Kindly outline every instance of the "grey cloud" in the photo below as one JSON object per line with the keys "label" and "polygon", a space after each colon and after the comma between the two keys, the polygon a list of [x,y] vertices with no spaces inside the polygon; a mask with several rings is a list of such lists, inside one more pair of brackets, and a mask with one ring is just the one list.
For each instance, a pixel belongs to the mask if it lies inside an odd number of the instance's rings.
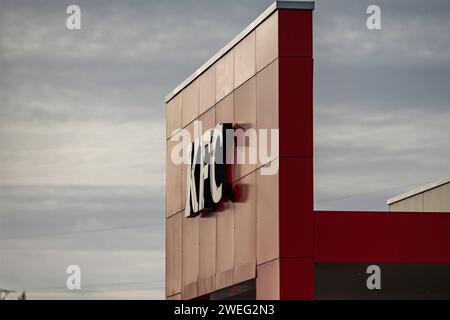
{"label": "grey cloud", "polygon": [[127,122],[122,124],[118,123],[92,122],[87,122],[39,124],[27,123],[1,125],[0,130],[0,178],[3,184],[47,184],[116,185],[140,185],[161,186],[164,182],[164,123],[156,121],[152,122]]}
{"label": "grey cloud", "polygon": [[[108,251],[99,250],[95,251],[40,250],[1,250],[3,271],[0,277],[2,285],[26,291],[29,299],[81,299],[104,298],[127,299],[133,298],[146,299],[162,299],[164,294],[163,277],[164,254],[162,250],[157,252],[148,250],[122,251],[124,250]],[[66,267],[73,264],[80,266],[81,272],[82,289],[77,292],[67,290],[65,286],[67,277]]]}
{"label": "grey cloud", "polygon": [[[82,121],[93,118],[105,121],[114,120],[163,118],[164,114],[163,102],[164,96],[198,66],[201,61],[205,60],[217,50],[253,17],[255,8],[263,8],[268,1],[259,2],[231,3],[220,5],[206,1],[160,2],[135,1],[131,4],[106,1],[100,2],[81,1],[83,22],[81,31],[70,32],[65,27],[65,6],[59,2],[48,2],[43,6],[34,6],[30,0],[19,4],[8,2],[1,21],[2,36],[0,44],[3,53],[1,58],[4,62],[3,95],[2,120],[65,121],[77,120]],[[44,103],[51,105],[52,109],[47,109]],[[230,13],[225,16],[223,10]]]}
{"label": "grey cloud", "polygon": [[[317,111],[318,115],[316,122],[321,121],[316,127],[315,136],[315,161],[316,209],[331,209],[336,208],[361,210],[365,209],[378,210],[387,210],[386,199],[414,187],[449,175],[448,166],[450,158],[450,150],[447,145],[450,132],[447,124],[450,117],[450,110],[440,110],[434,114],[426,110],[418,111],[419,108],[380,111],[379,109],[363,106],[345,106],[337,105],[334,109]],[[337,197],[339,201],[327,201]],[[362,197],[354,196],[361,193]]]}
{"label": "grey cloud", "polygon": [[[1,223],[0,248],[5,249],[54,249],[77,250],[81,248],[87,251],[91,248],[107,250],[114,250],[161,249],[163,245],[164,206],[161,188],[136,187],[42,186],[2,186],[0,200],[0,219]],[[53,243],[52,239],[58,240]],[[94,232],[84,232],[90,230]]]}
{"label": "grey cloud", "polygon": [[[0,194],[0,281],[4,287],[26,290],[29,298],[62,298],[66,299],[79,298],[163,298],[164,260],[164,216],[162,190],[144,187],[34,186],[1,186]],[[65,285],[67,265],[78,264],[82,270],[82,281],[83,291],[77,293],[67,291]]]}
{"label": "grey cloud", "polygon": [[450,175],[448,164],[450,157],[448,146],[449,131],[447,124],[450,114],[450,95],[446,87],[450,79],[450,42],[447,35],[450,31],[450,24],[447,17],[450,7],[448,1],[378,1],[382,11],[382,31],[367,31],[365,10],[371,1],[317,1],[315,16],[315,209],[364,210],[387,210],[386,199],[421,184]]}
{"label": "grey cloud", "polygon": [[[0,188],[0,236],[73,232],[72,235],[0,240],[0,284],[14,288],[37,289],[31,297],[54,298],[162,298],[164,227],[156,225],[164,220],[164,96],[209,58],[273,1],[262,1],[77,1],[82,9],[82,30],[74,33],[65,29],[65,8],[72,1],[17,1],[3,0],[0,5],[0,184],[5,185]],[[419,184],[449,175],[448,126],[449,113],[450,41],[449,2],[445,0],[421,1],[376,1],[381,6],[383,31],[367,31],[365,9],[372,1],[331,1],[317,0],[314,14],[315,98],[315,208],[321,210],[384,210],[386,199]],[[75,261],[84,266],[88,290],[78,294],[61,289],[65,279],[64,266]],[[138,224],[147,227],[81,234],[76,231]],[[160,281],[136,285],[94,286],[102,283]]]}

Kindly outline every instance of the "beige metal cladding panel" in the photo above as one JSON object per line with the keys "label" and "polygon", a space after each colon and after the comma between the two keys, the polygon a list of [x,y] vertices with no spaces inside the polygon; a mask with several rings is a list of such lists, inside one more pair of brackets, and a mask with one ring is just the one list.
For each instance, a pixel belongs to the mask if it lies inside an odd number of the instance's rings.
{"label": "beige metal cladding panel", "polygon": [[[264,151],[266,156],[264,158],[258,157],[258,167],[267,163],[269,158],[272,154],[272,149],[273,143],[271,138],[272,134],[272,129],[278,129],[279,127],[278,114],[279,116],[278,107],[279,96],[278,85],[278,58],[256,75],[257,99],[257,112],[256,110],[257,118],[256,122],[259,135],[263,134],[263,129],[267,130],[265,135],[267,138],[267,150],[262,149],[257,151],[259,152]],[[259,138],[259,144],[263,141]]]}
{"label": "beige metal cladding panel", "polygon": [[199,219],[200,246],[199,251],[200,262],[199,267],[199,287],[198,285],[199,295],[203,295],[215,291],[215,280],[216,258],[216,213],[211,213],[209,214],[203,214]]}
{"label": "beige metal cladding panel", "polygon": [[202,134],[203,134],[209,129],[213,129],[215,126],[215,107],[214,107],[205,112],[204,114],[199,117],[199,121],[201,121],[202,127]]}
{"label": "beige metal cladding panel", "polygon": [[[211,108],[205,113],[197,119],[202,122],[202,133],[204,133],[206,129],[214,127],[215,123],[215,108]],[[181,207],[183,211],[186,203],[186,188],[187,172],[188,164],[182,164],[181,177]],[[194,132],[194,123],[190,123],[185,129],[188,131],[192,140],[195,139]]]}
{"label": "beige metal cladding panel", "polygon": [[[235,123],[234,118],[234,93],[231,93],[215,105],[216,114],[216,123],[231,123],[231,124]],[[235,168],[232,162],[232,155],[230,155],[227,167],[227,181],[234,181],[235,172],[234,174]]]}
{"label": "beige metal cladding panel", "polygon": [[[235,121],[238,126],[245,130],[246,133],[251,132],[247,129],[256,129],[256,78],[253,77],[234,91],[235,113]],[[245,159],[245,163],[237,164],[235,166],[235,180],[237,180],[256,169],[257,154],[257,148],[254,154],[256,159],[250,159],[250,154],[251,148],[246,137],[246,140],[244,148]]]}
{"label": "beige metal cladding panel", "polygon": [[184,127],[198,117],[199,113],[199,83],[198,79],[196,79],[180,93],[182,93],[181,111],[182,117],[182,126]]}
{"label": "beige metal cladding panel", "polygon": [[181,292],[181,274],[182,268],[181,264],[182,260],[182,238],[181,217],[181,213],[179,213],[167,219],[166,224],[166,292],[166,296],[171,296],[177,294]]}
{"label": "beige metal cladding panel", "polygon": [[174,131],[181,128],[181,94],[178,94],[171,100],[167,103],[166,108],[166,138],[170,137]]}
{"label": "beige metal cladding panel", "polygon": [[424,195],[424,211],[429,212],[450,212],[450,183],[446,184],[438,187],[425,192]]}
{"label": "beige metal cladding panel", "polygon": [[219,123],[234,123],[234,94],[232,93],[226,96],[226,97],[216,104],[215,108],[216,114],[216,124]]}
{"label": "beige metal cladding panel", "polygon": [[235,230],[235,205],[231,202],[227,202],[222,204],[216,213],[217,217],[217,241],[216,264],[216,290],[232,285],[234,282],[234,256],[235,244],[234,240]]}
{"label": "beige metal cladding panel", "polygon": [[167,300],[181,300],[181,294],[177,294],[169,297],[167,297]]}
{"label": "beige metal cladding panel", "polygon": [[422,212],[424,211],[423,200],[423,194],[419,194],[414,196],[400,201],[392,204],[388,207],[390,211],[405,212]]}
{"label": "beige metal cladding panel", "polygon": [[258,266],[257,268],[256,289],[256,296],[257,300],[276,300],[280,299],[280,280],[279,259],[276,259]]}
{"label": "beige metal cladding panel", "polygon": [[257,88],[257,129],[279,129],[278,115],[279,95],[278,85],[279,81],[278,74],[278,58],[257,74],[256,78],[257,82],[256,86]]}
{"label": "beige metal cladding panel", "polygon": [[253,31],[242,40],[238,43],[234,49],[234,87],[235,89],[256,74],[256,41],[255,32]]}
{"label": "beige metal cladding panel", "polygon": [[213,65],[201,75],[199,79],[199,114],[203,113],[215,104],[216,100],[216,74],[215,65]]}
{"label": "beige metal cladding panel", "polygon": [[[256,186],[257,190],[256,202],[257,218],[257,265],[261,264],[279,257],[279,178],[278,173],[273,175],[261,175],[261,168],[256,173],[256,178],[257,182]],[[274,164],[279,161],[278,159],[274,160]]]}
{"label": "beige metal cladding panel", "polygon": [[251,279],[255,277],[256,267],[256,176],[254,172],[239,180],[236,184],[235,191],[236,189],[235,216],[235,260],[234,283],[237,283]]}
{"label": "beige metal cladding panel", "polygon": [[198,283],[199,261],[199,217],[187,218],[183,216],[182,221],[182,287],[182,299],[190,299],[198,296]]}
{"label": "beige metal cladding panel", "polygon": [[166,218],[180,211],[181,209],[181,193],[182,183],[181,176],[182,166],[181,164],[177,165],[171,159],[171,154],[172,148],[177,144],[173,141],[169,140],[166,143]]}
{"label": "beige metal cladding panel", "polygon": [[218,60],[216,64],[216,101],[219,101],[233,91],[234,77],[234,51],[232,50]]}
{"label": "beige metal cladding panel", "polygon": [[[199,117],[198,119],[201,124],[202,128],[202,130],[201,134],[203,135],[206,131],[206,130],[214,128],[215,124],[215,107],[213,107]],[[186,197],[186,192],[185,188],[186,180],[186,170],[188,166],[184,166],[184,169],[182,174],[184,174],[182,185],[182,198],[184,201],[182,204],[183,208],[185,207]],[[195,138],[194,135],[194,128],[193,124],[191,124],[187,127],[191,135]]]}
{"label": "beige metal cladding panel", "polygon": [[[186,196],[187,170],[188,164],[183,163],[181,166],[182,167],[181,174],[181,207],[183,211],[185,208],[186,200]],[[185,129],[189,132],[191,139],[194,139],[194,127],[193,123],[190,123]]]}
{"label": "beige metal cladding panel", "polygon": [[[216,253],[216,216],[215,212],[210,214],[204,214],[199,217],[200,241],[199,253],[200,257],[198,294],[201,295],[211,292],[215,290],[215,275]],[[215,108],[211,108],[198,119],[202,122],[202,133],[206,132],[206,130],[213,128],[215,124]]]}
{"label": "beige metal cladding panel", "polygon": [[256,32],[256,68],[257,72],[258,72],[278,57],[278,12],[274,12],[270,17],[265,20],[262,24],[257,27]]}

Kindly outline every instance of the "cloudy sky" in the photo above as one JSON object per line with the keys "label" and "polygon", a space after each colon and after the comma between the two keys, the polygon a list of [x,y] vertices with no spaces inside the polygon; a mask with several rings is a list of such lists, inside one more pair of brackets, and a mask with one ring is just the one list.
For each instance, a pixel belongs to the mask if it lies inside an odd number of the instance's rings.
{"label": "cloudy sky", "polygon": [[[232,38],[270,4],[272,0],[218,1],[96,1],[0,0],[0,288],[26,290],[29,298],[137,298],[156,299],[164,297],[164,96]],[[314,15],[315,73],[315,207],[319,210],[387,210],[386,199],[416,186],[450,175],[450,89],[450,4],[447,0],[419,1],[333,1],[317,0]],[[82,292],[65,291],[66,266],[77,263],[82,269]],[[80,5],[82,13],[82,30],[76,31],[65,29],[66,7],[70,4]],[[370,31],[366,28],[366,9],[369,4],[379,4],[382,11],[382,30]]]}

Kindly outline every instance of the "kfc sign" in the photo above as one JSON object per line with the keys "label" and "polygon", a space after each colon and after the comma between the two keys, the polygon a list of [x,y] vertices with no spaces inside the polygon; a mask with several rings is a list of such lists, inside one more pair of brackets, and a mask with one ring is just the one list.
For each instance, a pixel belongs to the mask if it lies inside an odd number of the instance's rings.
{"label": "kfc sign", "polygon": [[188,217],[197,215],[203,212],[215,210],[219,202],[228,199],[230,195],[230,186],[227,180],[227,170],[226,166],[227,148],[233,148],[233,139],[226,139],[227,135],[227,130],[233,131],[233,125],[228,123],[218,123],[214,129],[207,130],[204,135],[196,139],[190,145],[188,149],[188,156],[189,160],[187,170],[186,197],[185,216]]}

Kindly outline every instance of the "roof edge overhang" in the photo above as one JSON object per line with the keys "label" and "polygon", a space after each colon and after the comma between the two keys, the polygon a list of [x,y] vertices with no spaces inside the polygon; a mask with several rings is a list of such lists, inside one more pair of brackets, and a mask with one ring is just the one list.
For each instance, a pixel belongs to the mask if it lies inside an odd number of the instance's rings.
{"label": "roof edge overhang", "polygon": [[450,183],[450,177],[448,177],[430,183],[407,192],[394,197],[387,200],[387,204],[389,205],[414,196],[420,194],[438,187],[444,185],[448,183]]}

